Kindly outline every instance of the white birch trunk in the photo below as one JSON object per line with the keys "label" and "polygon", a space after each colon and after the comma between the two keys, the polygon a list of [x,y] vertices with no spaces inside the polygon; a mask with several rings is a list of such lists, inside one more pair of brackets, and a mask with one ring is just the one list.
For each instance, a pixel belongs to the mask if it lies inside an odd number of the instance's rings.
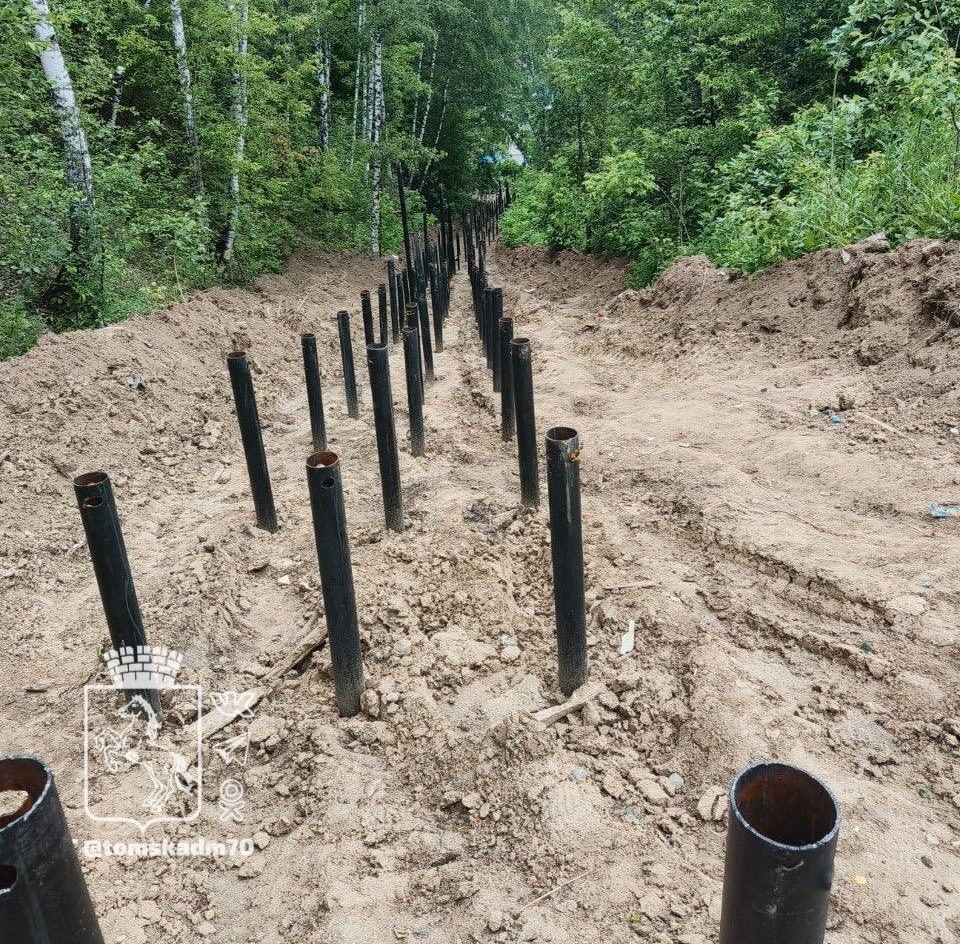
{"label": "white birch trunk", "polygon": [[[112,132],[116,127],[117,120],[126,78],[126,68],[123,64],[118,64],[114,72],[113,89],[110,112],[107,122],[108,127]],[[152,0],[141,0],[141,5],[144,11],[149,9]]]}
{"label": "white birch trunk", "polygon": [[76,191],[88,208],[92,209],[95,204],[92,167],[87,140],[81,121],[71,78],[54,29],[47,0],[29,0],[36,15],[33,26],[33,34],[38,46],[38,52],[41,66],[51,88],[54,107],[60,121],[66,176],[70,187]]}
{"label": "white birch trunk", "polygon": [[377,41],[371,36],[368,64],[368,79],[366,109],[365,108],[366,136],[367,140],[373,141],[374,114],[377,108],[375,86],[375,71],[377,67],[375,61],[377,53],[375,47]]}
{"label": "white birch trunk", "polygon": [[[411,132],[413,136],[416,136],[418,123],[419,101],[419,91],[414,95],[414,100]],[[417,68],[417,79],[422,82],[422,73],[424,46],[421,49],[418,59]]]}
{"label": "white birch trunk", "polygon": [[194,193],[198,196],[203,195],[203,181],[199,149],[199,140],[196,125],[193,100],[192,77],[187,57],[187,46],[180,0],[170,0],[171,16],[176,63],[183,102],[185,132],[190,153]]}
{"label": "white birch trunk", "polygon": [[433,86],[439,36],[434,39],[434,44],[431,61],[428,84],[429,88],[428,94],[424,109],[420,130],[418,136],[419,141],[422,145],[433,98]]}
{"label": "white birch trunk", "polygon": [[332,48],[330,40],[324,40],[324,49],[325,73],[327,82],[325,100],[324,123],[324,150],[329,148],[332,102]]}
{"label": "white birch trunk", "polygon": [[358,132],[358,123],[360,116],[360,84],[363,73],[362,71],[364,54],[362,39],[366,9],[365,0],[359,0],[357,25],[358,33],[358,48],[355,75],[350,163],[350,167],[353,168]]}
{"label": "white birch trunk", "polygon": [[315,51],[317,66],[317,79],[319,91],[318,101],[319,135],[321,150],[325,152],[329,149],[330,125],[330,84],[331,80],[330,65],[330,46],[328,41],[323,38],[319,24],[316,32]]}
{"label": "white birch trunk", "polygon": [[246,63],[248,44],[249,0],[242,0],[235,51],[236,57],[233,74],[234,95],[233,106],[233,115],[236,128],[236,139],[230,184],[230,192],[232,203],[231,214],[223,248],[221,269],[225,268],[232,258],[240,212],[240,175],[245,152],[245,142],[247,123],[247,86]]}
{"label": "white birch trunk", "polygon": [[110,112],[107,122],[107,126],[112,132],[116,126],[125,80],[126,69],[122,65],[117,67],[114,73]]}
{"label": "white birch trunk", "polygon": [[[444,89],[443,100],[433,144],[433,152],[437,149],[441,135],[448,102],[449,83],[446,83]],[[427,176],[433,162],[433,155],[431,155],[426,164],[422,175],[420,188],[422,189],[426,182]]]}
{"label": "white birch trunk", "polygon": [[385,100],[383,82],[382,40],[378,35],[374,40],[372,52],[373,101],[372,124],[372,205],[371,228],[371,250],[374,258],[379,258],[381,251],[381,203],[382,173],[380,144],[385,122]]}

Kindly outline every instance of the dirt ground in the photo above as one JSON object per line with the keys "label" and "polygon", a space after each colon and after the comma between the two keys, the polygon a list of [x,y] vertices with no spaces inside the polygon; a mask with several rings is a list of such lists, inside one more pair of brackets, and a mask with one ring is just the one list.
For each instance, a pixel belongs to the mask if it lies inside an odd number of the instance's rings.
{"label": "dirt ground", "polygon": [[[35,752],[53,765],[76,840],[139,838],[139,829],[89,822],[84,813],[83,686],[103,679],[97,660],[108,639],[70,482],[76,473],[102,467],[111,473],[150,640],[185,654],[180,681],[213,692],[250,690],[312,630],[322,606],[304,468],[310,436],[297,333],[318,332],[331,446],[341,456],[367,674],[366,716],[336,718],[326,647],[269,693],[245,724],[251,743],[246,767],[209,757],[200,824],[151,826],[146,837],[254,837],[253,856],[225,860],[105,858],[84,863],[108,943],[433,941],[706,943],[716,938],[723,863],[724,789],[749,760],[776,757],[808,767],[833,787],[843,812],[828,944],[960,943],[960,517],[932,518],[929,505],[960,503],[960,245],[924,242],[890,252],[828,251],[745,278],[695,258],[679,262],[649,291],[624,291],[623,268],[570,254],[497,250],[488,268],[534,352],[538,429],[569,424],[580,430],[592,676],[601,693],[575,715],[545,726],[529,713],[563,700],[556,688],[547,511],[520,512],[515,449],[499,440],[498,409],[472,326],[466,275],[458,275],[436,382],[426,394],[427,458],[410,457],[400,348],[391,359],[409,530],[399,536],[384,532],[368,382],[360,360],[362,417],[347,419],[333,314],[381,279],[372,262],[308,253],[249,290],[209,290],[155,315],[97,331],[46,337],[32,353],[0,365],[0,623],[3,644],[0,752]],[[282,529],[272,536],[255,529],[224,357],[235,341],[250,351]],[[220,822],[217,795],[229,776],[246,789],[240,821]],[[636,621],[635,650],[620,656],[621,636]]]}

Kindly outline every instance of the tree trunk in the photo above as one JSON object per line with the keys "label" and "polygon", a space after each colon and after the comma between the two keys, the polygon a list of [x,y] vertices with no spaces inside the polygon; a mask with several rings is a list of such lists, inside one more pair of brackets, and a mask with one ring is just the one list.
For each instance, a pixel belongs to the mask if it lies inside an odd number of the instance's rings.
{"label": "tree trunk", "polygon": [[366,17],[366,9],[365,0],[359,0],[357,21],[358,43],[357,60],[355,74],[351,148],[350,159],[350,166],[353,167],[358,133],[358,123],[360,116],[361,79],[363,75],[364,50],[363,41],[363,29]]}
{"label": "tree trunk", "polygon": [[29,0],[36,14],[33,30],[42,69],[51,87],[54,106],[60,122],[67,182],[91,211],[95,204],[91,159],[86,136],[82,126],[71,78],[54,29],[47,0]]}
{"label": "tree trunk", "polygon": [[[113,91],[110,101],[110,109],[107,121],[107,126],[111,131],[115,129],[117,121],[126,79],[126,67],[122,64],[118,64],[114,70],[113,85]],[[148,10],[151,4],[151,0],[141,0],[141,6],[144,11]]]}
{"label": "tree trunk", "polygon": [[[234,86],[233,115],[237,135],[230,184],[230,192],[232,203],[231,214],[225,239],[221,262],[221,273],[231,260],[235,243],[240,211],[240,175],[245,152],[245,142],[247,123],[247,87],[246,62],[248,42],[249,0],[242,0],[235,49],[235,62],[232,81]],[[231,3],[230,10],[235,10]]]}
{"label": "tree trunk", "polygon": [[376,41],[371,34],[369,41],[369,48],[365,62],[367,69],[366,80],[364,88],[364,137],[366,141],[373,142],[373,134],[374,114],[376,107],[374,88],[375,82],[374,77],[375,67],[375,45]]}
{"label": "tree trunk", "polygon": [[372,129],[372,205],[371,228],[371,250],[374,258],[379,258],[381,251],[381,205],[382,171],[380,144],[385,122],[385,101],[383,81],[382,40],[378,35],[374,40],[372,52],[373,102]]}
{"label": "tree trunk", "polygon": [[116,127],[117,120],[124,86],[126,70],[124,66],[120,65],[114,70],[113,83],[113,91],[110,102],[110,109],[106,124],[112,132]]}
{"label": "tree trunk", "polygon": [[[411,132],[413,136],[416,136],[418,123],[419,99],[419,90],[414,97]],[[422,72],[424,47],[421,47],[417,65],[417,76],[418,80],[422,81]]]}
{"label": "tree trunk", "polygon": [[434,79],[439,36],[435,37],[428,80],[429,90],[423,113],[421,126],[418,136],[421,145],[424,139],[427,123],[431,107],[433,95],[433,83]]}
{"label": "tree trunk", "polygon": [[329,149],[330,125],[330,91],[331,87],[330,52],[330,44],[323,36],[319,22],[316,30],[315,49],[318,89],[318,109],[319,138],[321,150],[325,152]]}
{"label": "tree trunk", "polygon": [[184,128],[190,155],[192,184],[194,195],[200,197],[204,192],[198,135],[196,125],[193,100],[192,77],[187,57],[187,46],[180,0],[170,0],[171,16],[176,63],[183,102]]}
{"label": "tree trunk", "polygon": [[[441,135],[448,101],[449,82],[444,87],[443,101],[439,117],[433,144],[433,151],[437,149]],[[420,189],[422,190],[426,183],[428,173],[433,163],[433,156],[431,156],[426,163],[421,180]]]}
{"label": "tree trunk", "polygon": [[29,0],[35,14],[33,33],[42,70],[50,85],[54,108],[59,119],[66,181],[71,192],[69,213],[70,227],[70,264],[64,265],[54,283],[45,294],[45,302],[56,315],[53,325],[59,329],[88,325],[99,312],[104,286],[102,242],[95,212],[95,195],[91,160],[86,135],[82,125],[71,78],[54,29],[47,0]]}

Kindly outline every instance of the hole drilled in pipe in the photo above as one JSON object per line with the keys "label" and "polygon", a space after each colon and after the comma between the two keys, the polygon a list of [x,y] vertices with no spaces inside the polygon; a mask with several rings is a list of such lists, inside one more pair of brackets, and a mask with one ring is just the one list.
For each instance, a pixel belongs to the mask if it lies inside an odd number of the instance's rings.
{"label": "hole drilled in pipe", "polygon": [[16,882],[17,877],[17,873],[14,867],[6,865],[0,865],[0,896],[12,889]]}
{"label": "hole drilled in pipe", "polygon": [[839,826],[839,810],[835,800],[827,787],[816,778],[804,771],[791,765],[776,762],[755,765],[742,772],[734,782],[731,792],[734,812],[748,828],[763,838],[782,846],[800,848],[819,845],[832,838]]}
{"label": "hole drilled in pipe", "polygon": [[314,469],[329,468],[336,467],[339,463],[339,458],[337,454],[331,451],[316,451],[307,459],[307,466]]}
{"label": "hole drilled in pipe", "polygon": [[566,427],[555,427],[548,430],[546,434],[546,439],[557,442],[563,442],[571,440],[578,436],[578,432],[574,429]]}

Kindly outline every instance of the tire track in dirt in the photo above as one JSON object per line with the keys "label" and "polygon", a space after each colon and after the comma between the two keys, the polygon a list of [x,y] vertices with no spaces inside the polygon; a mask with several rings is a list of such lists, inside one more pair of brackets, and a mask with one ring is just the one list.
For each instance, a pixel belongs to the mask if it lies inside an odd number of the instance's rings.
{"label": "tire track in dirt", "polygon": [[[119,375],[141,368],[130,348],[149,339],[182,392],[116,404],[117,413],[139,408],[159,450],[132,462],[119,422],[103,454],[127,476],[120,503],[149,626],[158,641],[188,649],[190,677],[216,689],[249,687],[298,640],[321,606],[303,466],[310,443],[296,332],[318,331],[332,448],[341,454],[368,684],[365,717],[336,719],[325,649],[262,703],[244,782],[257,853],[246,863],[96,862],[88,871],[105,926],[134,940],[183,944],[211,934],[264,944],[309,940],[363,944],[398,939],[707,944],[718,919],[723,840],[716,795],[748,758],[778,754],[815,768],[838,790],[845,814],[830,944],[956,942],[956,894],[945,890],[956,870],[958,824],[950,790],[958,777],[945,716],[957,691],[956,663],[927,649],[956,605],[947,589],[914,615],[907,576],[932,542],[895,522],[821,507],[810,468],[790,456],[823,440],[816,430],[777,428],[775,448],[765,445],[771,423],[729,361],[706,355],[672,365],[602,348],[581,331],[584,315],[605,300],[605,277],[580,300],[525,293],[523,279],[493,253],[490,271],[534,346],[539,437],[556,422],[574,425],[584,434],[584,518],[592,673],[606,690],[591,707],[544,730],[523,714],[556,700],[547,511],[518,512],[515,450],[498,436],[498,406],[479,352],[465,274],[457,278],[436,384],[427,389],[427,459],[409,456],[402,359],[393,347],[391,365],[408,530],[385,534],[365,366],[360,360],[362,419],[346,420],[332,312],[378,280],[370,265],[326,258],[305,260],[251,292],[197,297],[171,316],[128,323],[124,343],[83,346],[116,330],[68,338],[75,360],[113,358]],[[68,489],[55,478],[21,479],[49,449],[67,450],[68,436],[29,411],[21,424],[35,439],[4,472],[36,502],[17,513],[20,528],[33,533],[20,552],[55,618],[49,638],[40,617],[25,614],[17,635],[27,676],[46,670],[61,636],[76,645],[57,665],[52,693],[15,702],[3,746],[28,747],[53,757],[64,796],[77,797],[75,724],[66,681],[83,679],[103,629],[84,554],[62,557],[76,539]],[[255,530],[226,384],[215,384],[229,337],[240,332],[264,370],[255,379],[283,530],[271,537]],[[637,621],[637,649],[623,658],[616,649],[629,619]],[[0,368],[0,398],[8,399],[16,368]],[[3,600],[6,615],[29,593],[18,575],[16,597]],[[77,836],[89,834],[74,801],[69,813]],[[163,921],[149,920],[142,900],[158,903]],[[0,692],[19,695],[20,679],[7,677]],[[196,430],[214,446],[194,456]],[[216,808],[217,764],[205,798]],[[0,427],[5,446],[20,413]],[[871,675],[874,659],[895,670]],[[225,466],[230,482],[212,483]]]}

